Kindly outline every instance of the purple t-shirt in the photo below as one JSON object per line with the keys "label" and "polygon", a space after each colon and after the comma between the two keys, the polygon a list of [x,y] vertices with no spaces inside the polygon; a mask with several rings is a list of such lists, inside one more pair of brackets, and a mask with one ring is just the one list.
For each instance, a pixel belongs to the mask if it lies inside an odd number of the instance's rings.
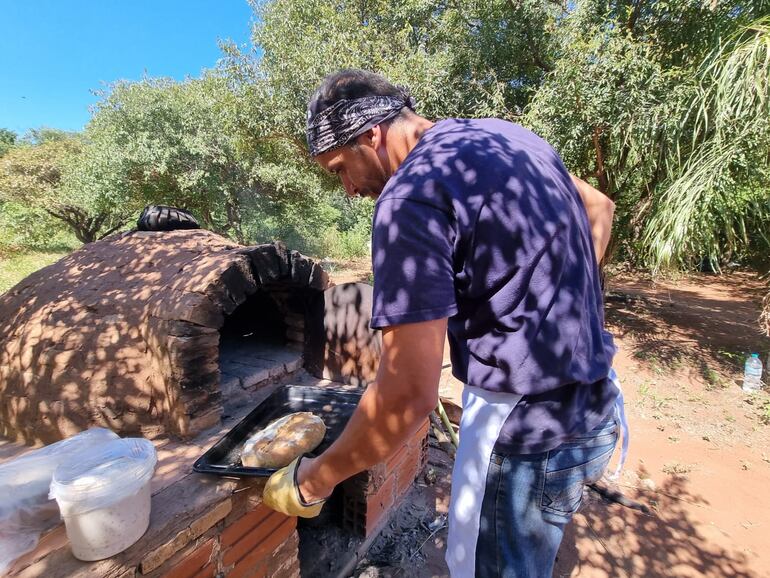
{"label": "purple t-shirt", "polygon": [[374,295],[372,328],[447,318],[453,373],[462,382],[491,391],[519,394],[523,396],[505,424],[496,446],[499,451],[526,454],[550,450],[573,436],[590,431],[609,413],[619,392],[607,378],[615,350],[612,338],[604,329],[602,295],[587,216],[577,190],[557,153],[543,140],[523,127],[499,120],[448,119],[437,123],[424,135],[386,185],[376,204],[373,228]]}

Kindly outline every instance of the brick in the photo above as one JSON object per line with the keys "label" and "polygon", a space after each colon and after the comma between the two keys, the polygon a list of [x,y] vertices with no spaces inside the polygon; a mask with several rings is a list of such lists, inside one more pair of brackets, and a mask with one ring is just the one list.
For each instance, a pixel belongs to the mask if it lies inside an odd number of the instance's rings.
{"label": "brick", "polygon": [[385,481],[387,472],[385,463],[380,463],[371,468],[352,477],[342,483],[343,491],[348,495],[357,497],[363,500],[367,496],[377,492],[382,486]]}
{"label": "brick", "polygon": [[417,447],[421,447],[428,434],[430,422],[426,420],[415,433],[412,437],[410,437],[404,445],[396,452],[392,456],[386,460],[386,464],[388,471],[400,464],[410,450]]}
{"label": "brick", "polygon": [[397,487],[396,488],[396,497],[398,498],[404,495],[410,488],[415,478],[421,470],[422,458],[422,448],[418,446],[410,450],[402,462],[393,473],[396,478]]}
{"label": "brick", "polygon": [[277,513],[273,513],[250,530],[224,552],[223,561],[224,565],[228,566],[237,562],[243,558],[252,550],[259,547],[288,522],[291,527],[286,533],[287,535],[296,525],[296,518],[289,518],[283,515]]}
{"label": "brick", "polygon": [[232,496],[233,506],[229,515],[225,518],[224,525],[227,528],[236,523],[244,516],[261,506],[262,502],[262,494],[266,478],[242,478],[237,489]]}
{"label": "brick", "polygon": [[158,568],[178,551],[192,540],[189,527],[180,532],[170,541],[157,547],[146,555],[142,560],[140,564],[140,573],[147,574]]}
{"label": "brick", "polygon": [[186,429],[183,426],[180,433],[183,437],[189,437],[194,435],[219,424],[222,416],[223,410],[221,406],[216,406],[208,412],[190,419]]}
{"label": "brick", "polygon": [[323,270],[321,266],[314,262],[312,269],[309,282],[309,286],[310,288],[322,291],[328,287],[329,283],[329,275]]}
{"label": "brick", "polygon": [[273,553],[266,561],[267,570],[266,574],[271,578],[300,578],[299,547],[299,542],[297,533],[295,532],[277,549]]}
{"label": "brick", "polygon": [[289,274],[289,258],[287,248],[281,243],[261,245],[247,250],[252,264],[252,267],[260,284],[265,285],[278,281]]}
{"label": "brick", "polygon": [[295,284],[303,287],[308,285],[310,281],[313,265],[313,261],[296,251],[290,251],[291,277],[292,282]]}
{"label": "brick", "polygon": [[382,486],[376,493],[366,496],[363,500],[357,496],[343,495],[343,528],[353,532],[360,536],[368,537],[372,534],[386,514],[393,506],[395,501],[396,479],[395,475],[389,475]]}
{"label": "brick", "polygon": [[146,574],[158,568],[189,543],[199,537],[228,514],[232,506],[231,500],[228,498],[214,507],[201,517],[192,522],[189,526],[175,535],[173,539],[157,547],[148,553],[141,561],[140,570],[142,574]]}
{"label": "brick", "polygon": [[193,578],[213,578],[217,577],[216,566],[210,564],[206,566],[193,576]]}
{"label": "brick", "polygon": [[259,505],[256,509],[246,514],[229,526],[222,532],[221,541],[223,548],[230,546],[238,541],[261,522],[271,515],[274,511],[263,505]]}
{"label": "brick", "polygon": [[287,326],[296,329],[304,330],[305,325],[305,321],[304,316],[294,313],[289,313],[285,315],[284,320]]}
{"label": "brick", "polygon": [[302,359],[298,358],[288,362],[284,365],[287,373],[292,373],[299,370],[302,366]]}
{"label": "brick", "polygon": [[396,467],[402,462],[409,450],[409,443],[402,446],[399,450],[386,460],[386,468],[388,472],[392,471]]}
{"label": "brick", "polygon": [[224,524],[226,528],[241,520],[241,518],[259,507],[262,503],[262,492],[267,478],[242,478],[238,487],[231,497],[233,504],[232,510],[225,519]]}
{"label": "brick", "polygon": [[254,573],[256,568],[260,566],[264,561],[268,557],[274,552],[279,549],[281,545],[292,537],[296,539],[296,518],[286,518],[279,527],[268,536],[255,548],[248,553],[245,557],[240,560],[228,575],[228,578],[242,578],[240,577],[259,575]]}
{"label": "brick", "polygon": [[[0,318],[8,321],[8,330],[0,338],[1,365],[14,370],[5,379],[10,382],[0,397],[2,427],[12,437],[23,437],[27,443],[57,441],[70,430],[59,429],[59,422],[72,424],[73,432],[95,424],[108,424],[123,434],[134,433],[159,422],[167,425],[171,433],[187,435],[188,419],[177,420],[173,401],[182,386],[192,389],[217,383],[214,371],[201,371],[199,360],[216,366],[216,341],[223,318],[257,288],[246,249],[208,231],[200,230],[153,234],[119,235],[91,244],[47,269],[30,277],[16,289],[0,297]],[[91,396],[58,412],[36,410],[39,401],[57,401],[68,384],[89,382]],[[121,419],[102,415],[101,409],[129,390],[136,392],[137,402],[131,404]],[[276,259],[280,277],[290,276],[287,249],[272,246],[272,254]],[[31,409],[21,414],[9,407],[12,395],[27,394]],[[216,414],[207,414],[208,421],[193,422],[193,430],[218,422]],[[50,279],[67,277],[67,298],[61,299],[61,286]],[[131,269],[133,278],[127,281],[125,271]],[[71,380],[76,367],[79,379]],[[26,375],[38,377],[34,383]],[[155,411],[146,410],[153,403]]]}
{"label": "brick", "polygon": [[286,334],[286,338],[291,341],[300,342],[304,342],[304,331],[293,329],[287,329]]}
{"label": "brick", "polygon": [[228,577],[259,578],[275,578],[271,575],[268,575],[267,565],[264,561],[260,561],[255,566],[249,567],[237,567],[227,575]]}
{"label": "brick", "polygon": [[427,437],[430,429],[430,423],[427,419],[422,425],[415,435],[411,440],[422,440]]}
{"label": "brick", "polygon": [[229,498],[218,504],[203,516],[197,519],[192,523],[190,525],[190,529],[193,539],[198,538],[200,536],[229,514],[232,508],[232,502]]}
{"label": "brick", "polygon": [[199,576],[213,576],[217,573],[214,565],[210,563],[214,548],[215,540],[212,538],[197,548],[183,560],[172,567],[169,571],[164,574],[164,578],[196,578]]}

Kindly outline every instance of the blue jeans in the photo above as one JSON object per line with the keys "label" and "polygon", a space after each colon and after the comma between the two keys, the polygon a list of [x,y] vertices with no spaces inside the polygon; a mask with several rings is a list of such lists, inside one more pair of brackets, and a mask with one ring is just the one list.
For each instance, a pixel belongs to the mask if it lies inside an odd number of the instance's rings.
{"label": "blue jeans", "polygon": [[533,578],[550,577],[565,527],[581,504],[584,485],[598,481],[605,471],[618,439],[618,427],[613,413],[592,431],[574,438],[551,451],[528,455],[514,455],[492,454],[482,506],[479,538],[476,550],[476,578]]}

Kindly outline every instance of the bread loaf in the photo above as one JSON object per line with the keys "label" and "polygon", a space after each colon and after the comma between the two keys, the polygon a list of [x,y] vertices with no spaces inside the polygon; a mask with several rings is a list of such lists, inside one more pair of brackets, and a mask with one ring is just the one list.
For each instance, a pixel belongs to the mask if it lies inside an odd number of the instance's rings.
{"label": "bread loaf", "polygon": [[310,412],[297,412],[278,419],[274,421],[246,441],[241,452],[241,461],[243,465],[248,467],[279,468],[286,466],[299,456],[316,448],[324,438],[326,427],[322,420]]}

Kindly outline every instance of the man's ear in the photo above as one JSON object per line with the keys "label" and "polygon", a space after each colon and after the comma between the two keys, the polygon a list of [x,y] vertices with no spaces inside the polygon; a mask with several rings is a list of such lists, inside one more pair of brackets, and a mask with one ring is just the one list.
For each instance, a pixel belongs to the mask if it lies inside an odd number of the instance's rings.
{"label": "man's ear", "polygon": [[376,125],[365,132],[358,137],[358,143],[361,144],[372,147],[376,151],[383,143],[383,138],[384,136],[381,125]]}

